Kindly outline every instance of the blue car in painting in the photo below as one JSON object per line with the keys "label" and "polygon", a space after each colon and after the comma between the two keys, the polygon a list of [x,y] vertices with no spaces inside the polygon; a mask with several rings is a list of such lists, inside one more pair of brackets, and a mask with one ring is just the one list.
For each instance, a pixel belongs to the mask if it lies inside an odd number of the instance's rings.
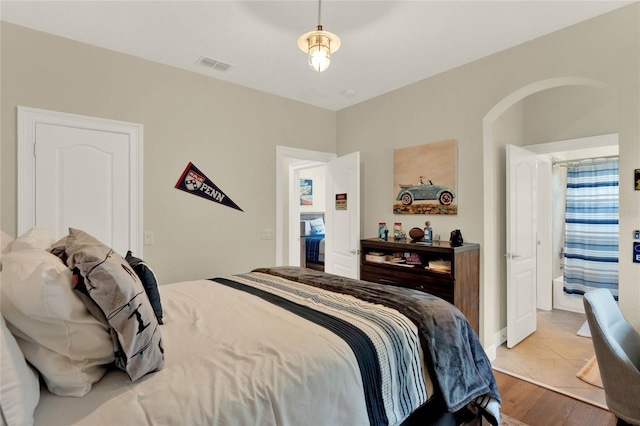
{"label": "blue car in painting", "polygon": [[401,189],[396,198],[397,200],[402,202],[403,205],[410,205],[417,200],[438,200],[441,205],[450,205],[455,197],[455,193],[450,189],[444,186],[434,185],[430,179],[428,184],[423,183],[415,186],[407,185],[400,185]]}

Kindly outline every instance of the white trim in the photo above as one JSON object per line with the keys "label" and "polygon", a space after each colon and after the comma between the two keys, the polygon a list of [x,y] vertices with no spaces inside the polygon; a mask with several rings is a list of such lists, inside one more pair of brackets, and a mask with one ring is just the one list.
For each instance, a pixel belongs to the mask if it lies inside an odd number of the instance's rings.
{"label": "white trim", "polygon": [[618,146],[619,140],[619,133],[612,133],[609,134],[559,141],[530,145],[526,145],[521,147],[538,154],[552,154],[557,152],[587,149],[590,148],[597,148],[611,146]]}
{"label": "white trim", "polygon": [[548,311],[552,309],[552,292],[548,291],[549,286],[548,283],[552,278],[552,262],[546,260],[552,252],[553,233],[552,222],[552,209],[553,201],[551,192],[552,170],[552,158],[548,155],[537,155],[537,172],[538,186],[539,190],[537,194],[537,246],[536,285],[537,308]]}
{"label": "white trim", "polygon": [[21,235],[35,225],[35,165],[36,127],[38,123],[124,134],[128,136],[130,143],[130,163],[129,170],[131,186],[129,243],[132,251],[142,258],[143,254],[142,234],[143,226],[143,125],[139,124],[93,117],[18,106],[18,146],[17,152],[18,166],[17,235]]}
{"label": "white trim", "polygon": [[[300,217],[300,204],[299,200],[300,176],[300,171],[305,169],[300,169],[297,163],[293,164],[290,164],[288,174],[289,178],[288,191],[288,214],[289,220],[288,233],[289,247],[297,243],[299,247],[301,243],[300,238],[300,222],[292,220],[291,218]],[[288,266],[300,266],[301,258],[300,250],[292,250],[289,248],[288,252]],[[307,163],[306,161],[302,163]]]}

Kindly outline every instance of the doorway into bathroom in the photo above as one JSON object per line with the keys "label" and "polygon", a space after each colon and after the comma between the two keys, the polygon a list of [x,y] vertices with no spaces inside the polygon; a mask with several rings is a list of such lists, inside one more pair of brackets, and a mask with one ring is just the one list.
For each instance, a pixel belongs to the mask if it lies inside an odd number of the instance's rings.
{"label": "doorway into bathroom", "polygon": [[573,312],[584,313],[581,296],[565,294],[562,290],[564,286],[563,279],[565,235],[565,223],[567,180],[567,164],[578,161],[592,161],[605,162],[618,158],[618,134],[608,134],[598,136],[527,146],[523,148],[538,154],[539,162],[538,172],[542,174],[538,180],[540,187],[545,189],[538,192],[541,206],[548,206],[548,208],[538,209],[540,215],[545,217],[541,218],[538,228],[539,242],[538,253],[540,253],[538,263],[547,267],[538,269],[540,275],[537,281],[537,308],[543,310],[558,309]]}

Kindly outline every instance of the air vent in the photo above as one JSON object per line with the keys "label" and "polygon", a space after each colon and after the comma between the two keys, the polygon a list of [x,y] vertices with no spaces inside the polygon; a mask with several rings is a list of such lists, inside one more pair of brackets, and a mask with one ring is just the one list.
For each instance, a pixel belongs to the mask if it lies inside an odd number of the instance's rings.
{"label": "air vent", "polygon": [[210,68],[223,72],[227,71],[232,65],[210,58],[205,56],[201,56],[197,62],[198,64]]}

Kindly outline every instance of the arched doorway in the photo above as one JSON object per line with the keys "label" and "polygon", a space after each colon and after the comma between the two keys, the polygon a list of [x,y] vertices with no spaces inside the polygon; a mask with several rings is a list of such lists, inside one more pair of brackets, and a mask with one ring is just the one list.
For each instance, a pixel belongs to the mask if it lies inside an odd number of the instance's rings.
{"label": "arched doorway", "polygon": [[484,292],[484,310],[482,316],[484,323],[481,334],[487,352],[492,360],[495,356],[498,337],[493,335],[494,331],[502,328],[502,319],[506,316],[505,277],[506,273],[504,217],[495,213],[504,211],[504,181],[505,167],[495,135],[495,126],[497,121],[512,107],[532,95],[546,90],[568,86],[584,86],[612,92],[612,88],[608,85],[596,80],[578,77],[560,77],[535,82],[518,89],[505,97],[490,109],[483,119],[483,146],[484,224],[485,234],[483,243],[484,247],[484,268],[483,272]]}

